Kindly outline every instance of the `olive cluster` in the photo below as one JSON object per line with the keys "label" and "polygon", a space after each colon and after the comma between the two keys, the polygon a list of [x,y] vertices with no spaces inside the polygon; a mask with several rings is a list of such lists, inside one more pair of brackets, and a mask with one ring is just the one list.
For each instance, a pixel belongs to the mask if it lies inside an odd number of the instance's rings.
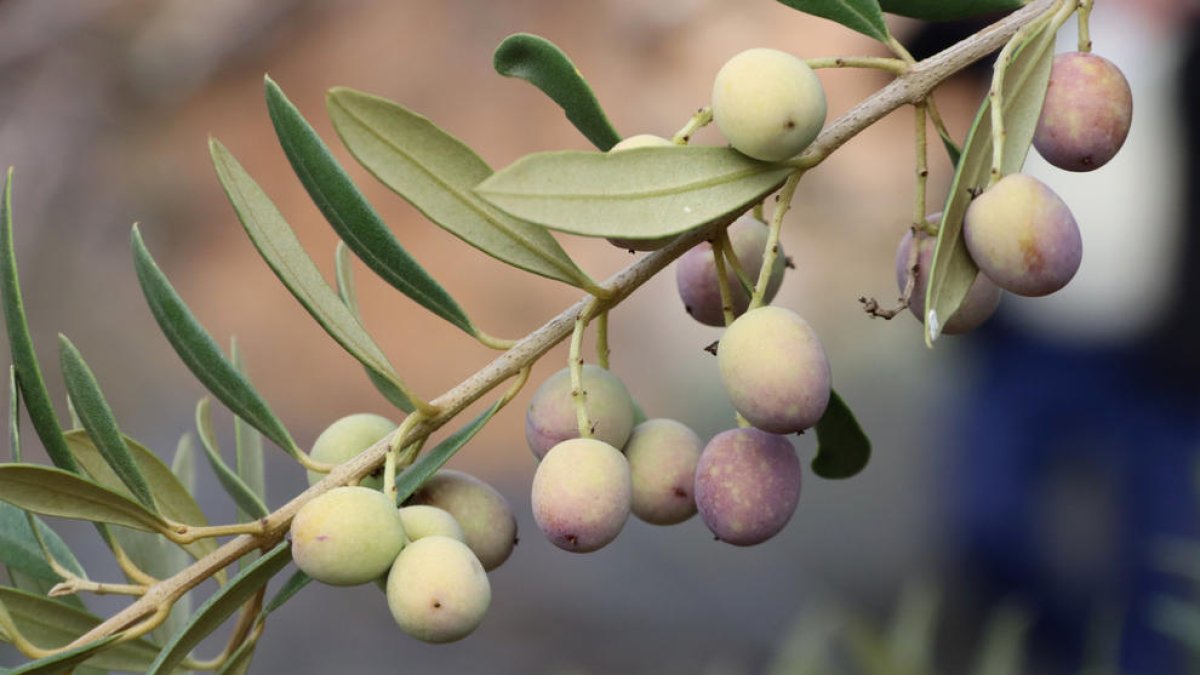
{"label": "olive cluster", "polygon": [[[1049,186],[1027,174],[1015,173],[1002,177],[971,202],[963,220],[963,238],[969,254],[981,272],[956,312],[938,330],[950,334],[966,332],[982,323],[994,312],[1003,290],[1022,296],[1039,297],[1059,291],[1074,277],[1082,261],[1082,239],[1078,225],[1067,205]],[[1117,66],[1093,53],[1072,52],[1057,55],[1053,61],[1049,83],[1032,142],[1041,156],[1057,168],[1079,172],[1096,170],[1114,157],[1126,139],[1131,126],[1133,102],[1130,87]],[[921,321],[926,317],[924,302],[935,241],[927,232],[908,233],[903,236],[896,254],[897,280],[902,290],[907,280],[909,252],[915,238],[919,248],[914,289],[909,307]]]}
{"label": "olive cluster", "polygon": [[[387,602],[396,621],[406,633],[425,642],[442,643],[462,639],[480,624],[490,603],[491,591],[486,573],[502,564],[510,555],[517,540],[517,524],[508,503],[498,491],[473,476],[453,470],[440,470],[400,507],[381,491],[382,479],[372,475],[356,486],[335,488],[309,501],[298,511],[291,525],[292,554],[297,566],[312,578],[331,585],[346,586],[375,582],[386,590]],[[388,419],[370,414],[354,414],[336,421],[319,436],[311,452],[313,459],[334,465],[348,461],[392,432],[396,426]],[[320,479],[320,474],[309,473],[310,483]]]}

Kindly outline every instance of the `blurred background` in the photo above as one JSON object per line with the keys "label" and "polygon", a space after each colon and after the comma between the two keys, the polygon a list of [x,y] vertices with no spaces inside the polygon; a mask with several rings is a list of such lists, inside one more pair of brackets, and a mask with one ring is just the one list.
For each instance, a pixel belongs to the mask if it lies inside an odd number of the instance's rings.
{"label": "blurred background", "polygon": [[[889,322],[868,319],[857,298],[895,299],[893,254],[912,211],[912,112],[902,108],[856,138],[803,179],[782,240],[794,264],[776,301],[803,314],[823,336],[837,386],[875,442],[873,461],[862,475],[841,483],[806,477],[798,512],[781,536],[752,549],[717,544],[698,519],[666,529],[631,520],[617,542],[587,557],[561,552],[542,539],[531,519],[528,490],[535,464],[522,436],[524,407],[537,383],[566,364],[565,345],[541,360],[526,391],[450,463],[496,484],[514,506],[523,536],[513,558],[492,574],[493,608],[479,631],[453,647],[426,646],[399,633],[375,587],[335,589],[313,584],[270,620],[251,671],[303,673],[800,673],[794,645],[833,656],[810,672],[862,672],[829,623],[809,619],[832,606],[870,623],[884,622],[913,583],[942,599],[932,643],[939,673],[966,673],[993,609],[1015,601],[1029,628],[1027,673],[1121,672],[1148,675],[1186,672],[1179,643],[1161,626],[1158,598],[1189,596],[1155,562],[1162,542],[1196,535],[1200,330],[1191,302],[1200,293],[1197,170],[1195,6],[1187,0],[1101,0],[1092,18],[1096,50],[1123,68],[1136,99],[1133,131],[1121,155],[1097,172],[1076,177],[1049,169],[1032,151],[1028,168],[1064,196],[1083,228],[1085,256],[1078,278],[1053,299],[1004,298],[1000,315],[978,333],[923,347],[919,323],[906,313]],[[308,199],[276,143],[263,101],[262,77],[269,72],[322,135],[409,251],[495,336],[523,336],[580,296],[573,288],[505,267],[432,225],[370,176],[341,148],[323,110],[325,90],[341,84],[397,100],[461,138],[496,168],[534,151],[589,147],[552,103],[531,87],[493,73],[491,50],[511,32],[536,32],[561,45],[587,77],[620,133],[670,135],[708,100],[712,76],[730,55],[764,45],[806,57],[884,53],[865,37],[771,2],[609,0],[591,3],[349,0],[0,0],[0,164],[14,166],[15,245],[30,324],[56,401],[65,401],[56,363],[56,332],[68,335],[89,360],[125,431],[169,458],[204,393],[162,338],[141,297],[129,257],[129,227],[139,221],[148,246],[197,316],[220,343],[236,335],[254,381],[302,445],[339,417],[361,410],[394,416],[354,363],[310,319],[253,251],[215,179],[205,143],[210,134],[225,143],[276,201],[320,267],[332,278],[335,236]],[[712,358],[702,349],[720,335],[686,316],[667,270],[611,314],[612,365],[650,416],[678,418],[706,437],[734,424]],[[357,267],[364,320],[413,389],[432,399],[494,356]],[[963,138],[985,87],[986,68],[953,79],[936,96],[953,135]],[[876,72],[822,71],[833,119],[887,82]],[[566,249],[594,278],[603,279],[633,259],[603,241],[559,237]],[[931,27],[895,19],[892,31],[921,55],[939,50],[985,23]],[[280,452],[268,451],[268,506],[279,506],[305,486],[304,473]],[[59,524],[94,579],[118,576],[89,526]],[[203,465],[198,498],[213,522],[233,520],[233,505]],[[931,204],[943,201],[952,169],[940,147],[930,144]],[[232,447],[231,418],[219,409],[216,420],[227,450]],[[87,598],[99,613],[112,613],[122,600]],[[805,462],[813,456],[814,440],[795,441]],[[1059,49],[1074,49],[1075,32],[1067,25]],[[21,659],[0,645],[0,665]],[[712,128],[694,142],[722,143]],[[205,657],[221,648],[215,637],[200,650]]]}

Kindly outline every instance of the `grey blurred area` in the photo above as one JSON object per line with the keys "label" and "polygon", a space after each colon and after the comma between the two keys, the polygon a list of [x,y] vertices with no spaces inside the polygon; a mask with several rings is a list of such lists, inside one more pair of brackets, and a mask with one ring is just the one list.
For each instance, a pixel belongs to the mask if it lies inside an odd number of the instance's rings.
{"label": "grey blurred area", "polygon": [[[806,56],[883,53],[871,40],[772,2],[607,0],[595,3],[347,0],[3,0],[0,4],[0,163],[14,166],[15,237],[26,307],[53,396],[65,400],[57,375],[56,332],[70,335],[94,369],[124,429],[168,459],[204,393],[163,340],[141,298],[129,257],[129,227],[138,221],[150,249],[207,329],[223,344],[236,335],[255,383],[303,445],[344,414],[367,410],[395,417],[351,360],[309,319],[250,247],[209,166],[206,138],[219,137],[275,199],[323,271],[331,275],[335,236],[308,200],[277,145],[261,98],[262,76],[269,72],[314,125],[407,247],[489,333],[524,335],[578,297],[578,291],[507,268],[431,225],[359,167],[340,146],[323,110],[324,91],[345,84],[400,101],[466,141],[496,168],[533,151],[587,147],[555,106],[526,84],[505,79],[491,71],[491,51],[508,33],[535,32],[554,40],[577,61],[622,134],[672,134],[708,98],[712,75],[728,57],[745,48],[768,45]],[[520,521],[521,543],[511,559],[492,574],[493,606],[482,628],[460,644],[430,647],[400,634],[375,587],[339,589],[313,584],[269,620],[252,673],[752,674],[775,664],[801,613],[813,603],[833,601],[867,617],[887,616],[907,579],[942,579],[948,547],[943,498],[948,411],[979,374],[970,337],[943,341],[931,352],[922,345],[919,324],[906,314],[889,323],[867,319],[857,297],[893,298],[892,257],[911,210],[911,116],[900,110],[852,141],[803,181],[782,242],[795,264],[776,302],[805,314],[829,350],[836,384],[875,441],[874,459],[863,475],[842,483],[806,476],[799,511],[783,534],[758,548],[738,549],[715,542],[699,520],[663,529],[632,520],[614,545],[582,557],[558,551],[538,535],[527,497],[535,463],[522,438],[523,410],[536,383],[566,364],[565,349],[553,350],[534,370],[531,386],[451,463],[491,481],[509,498]],[[693,323],[681,309],[669,270],[612,313],[613,365],[649,415],[678,418],[706,437],[734,424],[707,346],[720,332]],[[494,356],[357,267],[365,321],[411,386],[430,398],[456,384]],[[886,81],[874,72],[822,72],[833,116],[846,110]],[[633,258],[603,242],[563,238],[564,248],[595,277],[603,279]],[[305,486],[303,471],[268,447],[268,504],[276,508]],[[938,98],[953,133],[963,136],[981,93],[970,83],[954,82]],[[90,528],[61,524],[92,576],[113,578],[117,573]],[[199,500],[213,522],[230,521],[235,511],[206,466],[199,467]],[[949,161],[931,147],[931,200],[940,200],[949,181]],[[1158,186],[1115,182],[1104,189],[1110,200]],[[230,417],[219,411],[216,420],[227,452],[233,447]],[[796,440],[803,460],[811,459],[816,446],[811,434]],[[120,598],[88,600],[102,614],[122,606]],[[959,672],[962,647],[949,646],[947,672]],[[950,632],[967,643],[978,637],[969,621]],[[220,650],[220,636],[204,643],[201,657]],[[706,129],[696,142],[722,143],[718,133]],[[918,28],[910,22],[893,22],[901,37]],[[0,665],[20,660],[0,645]],[[1080,531],[1064,515],[1062,531]]]}

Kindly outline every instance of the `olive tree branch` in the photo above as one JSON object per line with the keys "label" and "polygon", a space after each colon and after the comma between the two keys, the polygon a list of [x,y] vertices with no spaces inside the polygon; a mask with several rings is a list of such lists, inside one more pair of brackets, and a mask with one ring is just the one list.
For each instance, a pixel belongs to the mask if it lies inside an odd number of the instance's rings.
{"label": "olive tree branch", "polygon": [[[736,213],[678,236],[666,246],[641,258],[600,284],[599,293],[584,297],[548,321],[465,380],[429,403],[438,411],[410,429],[402,444],[426,437],[497,386],[518,374],[571,334],[576,319],[616,305],[694,245],[713,237],[717,228],[726,226],[741,213]],[[77,647],[118,632],[148,618],[158,610],[251,551],[270,545],[284,537],[296,512],[310,500],[331,489],[362,478],[381,466],[396,431],[349,461],[332,469],[328,476],[301,493],[262,520],[262,534],[237,536],[171,577],[150,586],[142,596],[71,643],[68,647]],[[1000,48],[1020,28],[1043,13],[1054,0],[1033,0],[1030,4],[959,43],[919,63],[827,126],[810,148],[789,164],[804,170],[816,165],[854,136],[900,106],[920,101],[948,76]]]}

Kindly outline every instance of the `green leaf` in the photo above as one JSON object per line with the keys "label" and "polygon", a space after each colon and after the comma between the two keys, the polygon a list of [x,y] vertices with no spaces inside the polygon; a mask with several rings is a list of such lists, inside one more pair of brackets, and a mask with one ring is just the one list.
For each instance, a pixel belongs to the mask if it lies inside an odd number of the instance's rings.
{"label": "green leaf", "polygon": [[197,321],[155,262],[146,248],[138,228],[134,226],[132,233],[132,243],[136,270],[144,295],[159,326],[176,352],[192,372],[216,398],[226,405],[232,412],[252,425],[293,457],[299,457],[301,451],[284,426],[249,382],[224,356],[215,342]]}
{"label": "green leaf", "polygon": [[843,399],[835,391],[831,391],[829,403],[821,419],[816,426],[818,442],[818,453],[812,462],[812,468],[817,475],[827,479],[840,479],[852,477],[864,469],[869,461],[871,450],[870,440]]}
{"label": "green leaf", "polygon": [[205,455],[223,488],[231,496],[242,512],[248,514],[253,520],[267,517],[269,511],[260,499],[222,459],[211,421],[211,401],[207,397],[199,401],[195,413],[197,429]]}
{"label": "green leaf", "polygon": [[743,211],[777,189],[794,169],[784,166],[757,161],[728,148],[688,146],[638,148],[613,154],[573,151],[537,153],[522,158],[481,183],[476,190],[483,198],[514,216],[569,233],[597,237],[654,238],[677,234]]}
{"label": "green leaf", "polygon": [[[942,215],[939,233],[931,267],[926,299],[925,339],[928,346],[932,346],[944,324],[957,310],[979,272],[967,251],[962,235],[963,218],[974,194],[986,188],[989,181],[993,149],[990,100],[985,97],[967,137]],[[1033,32],[1017,50],[1007,69],[1003,83],[1002,116],[1006,126],[1002,172],[1006,175],[1020,170],[1030,147],[1049,79],[1056,33],[1044,25]]]}
{"label": "green leaf", "polygon": [[119,479],[129,490],[130,495],[153,512],[156,507],[146,480],[139,469],[123,439],[114,415],[105,398],[92,372],[77,349],[66,336],[60,334],[60,361],[66,386],[84,427],[105,461]]}
{"label": "green leaf", "polygon": [[9,437],[11,460],[15,462],[22,461],[20,426],[20,392],[16,377],[16,367],[10,364],[9,375],[9,413],[8,417],[9,427]]}
{"label": "green leaf", "polygon": [[0,499],[30,511],[46,515],[120,525],[153,532],[169,529],[169,523],[137,502],[124,496],[64,470],[29,464],[0,464]]}
{"label": "green leaf", "polygon": [[195,462],[194,443],[190,433],[185,432],[178,441],[175,454],[171,466],[171,472],[176,476],[181,486],[190,494],[195,490]]}
{"label": "green leaf", "polygon": [[[134,464],[147,481],[149,490],[159,513],[172,521],[193,526],[208,526],[208,520],[190,492],[179,480],[171,469],[151,450],[128,436],[122,436],[125,445],[129,450]],[[92,439],[85,430],[74,430],[66,434],[66,439],[72,454],[90,477],[100,485],[124,496],[132,498],[131,494],[104,460]],[[183,547],[195,558],[199,559],[217,548],[216,539],[200,539]]]}
{"label": "green leaf", "polygon": [[831,20],[886,44],[890,35],[882,14],[879,1],[875,0],[778,0],[783,4],[803,12]]}
{"label": "green leaf", "polygon": [[[276,592],[274,596],[265,604],[256,620],[259,625],[265,622],[268,615],[275,611],[293,597],[312,580],[304,571],[296,570]],[[217,671],[218,675],[235,675],[247,672],[257,645],[257,639],[246,639],[230,657],[228,661]]]}
{"label": "green leaf", "polygon": [[168,673],[181,664],[190,652],[208,635],[216,629],[275,575],[291,561],[290,543],[284,541],[239,572],[229,583],[211,596],[195,613],[185,628],[166,644],[148,670],[148,675]]}
{"label": "green leaf", "polygon": [[582,288],[592,288],[596,285],[567,255],[555,239],[541,227],[506,215],[481,199],[473,190],[477,184],[492,174],[490,167],[462,142],[436,126],[426,118],[390,101],[345,88],[333,88],[326,99],[329,114],[342,141],[359,162],[382,182],[407,200],[433,222],[485,253],[516,267]]}
{"label": "green leaf", "polygon": [[[219,179],[245,230],[264,259],[284,284],[317,322],[352,356],[366,367],[407,393],[406,388],[379,347],[339,299],[303,248],[293,231],[275,205],[229,151],[215,139],[210,139],[210,149]],[[412,412],[411,404],[404,410]]]}
{"label": "green leaf", "polygon": [[116,635],[110,635],[93,642],[62,652],[28,662],[12,670],[2,671],[10,675],[47,675],[68,672],[72,672],[74,666],[90,659],[96,654],[109,648],[120,636]]}
{"label": "green leaf", "polygon": [[878,0],[883,11],[910,17],[935,21],[947,21],[963,19],[988,14],[1015,10],[1027,4],[1030,0]]}
{"label": "green leaf", "polygon": [[[9,588],[0,587],[0,606],[7,609],[17,628],[25,638],[43,648],[53,648],[68,644],[100,624],[101,620],[92,614],[40,597]],[[143,673],[157,655],[160,648],[140,638],[114,643],[88,659],[88,665],[96,668]]]}
{"label": "green leaf", "polygon": [[453,456],[462,447],[473,438],[500,409],[502,405],[498,401],[467,424],[453,433],[432,449],[423,455],[398,476],[396,481],[397,501],[401,503],[410,496]]}
{"label": "green leaf", "polygon": [[52,462],[58,467],[71,471],[78,470],[63,440],[60,424],[47,390],[33,345],[23,305],[13,242],[11,192],[13,171],[9,168],[0,202],[0,301],[2,301],[10,352],[19,387],[35,430]]}
{"label": "green leaf", "polygon": [[30,518],[25,511],[6,502],[0,502],[0,562],[12,570],[18,570],[26,574],[48,582],[58,582],[62,579],[47,562],[30,523],[34,523],[51,553],[59,563],[79,576],[86,576],[74,555],[58,535],[37,517]]}
{"label": "green leaf", "polygon": [[[361,322],[362,318],[358,305],[348,249],[345,243],[339,241],[335,254],[335,275],[338,294],[342,301],[355,317]],[[365,369],[368,379],[381,395],[396,407],[405,410],[408,403],[407,397],[386,379],[380,377],[369,369]]]}
{"label": "green leaf", "polygon": [[607,151],[622,139],[609,121],[591,88],[578,69],[560,48],[545,38],[536,35],[521,33],[509,36],[500,43],[494,53],[493,66],[499,74],[524,80],[538,88],[562,108],[568,119],[582,134],[600,150]]}
{"label": "green leaf", "polygon": [[226,662],[216,671],[216,675],[245,675],[249,670],[257,645],[257,638],[252,637],[243,642],[230,656]]}
{"label": "green leaf", "polygon": [[[235,461],[236,475],[265,506],[266,493],[262,436],[238,416],[234,416],[235,445]],[[231,354],[235,367],[248,379],[236,340],[231,343]],[[243,521],[250,520],[253,516],[239,509],[239,520]]]}
{"label": "green leaf", "polygon": [[279,140],[294,170],[315,203],[341,239],[374,271],[389,284],[435,314],[473,336],[476,331],[466,314],[452,297],[409,255],[330,153],[328,148],[297,109],[285,96],[281,89],[268,77],[265,84],[268,109]]}

